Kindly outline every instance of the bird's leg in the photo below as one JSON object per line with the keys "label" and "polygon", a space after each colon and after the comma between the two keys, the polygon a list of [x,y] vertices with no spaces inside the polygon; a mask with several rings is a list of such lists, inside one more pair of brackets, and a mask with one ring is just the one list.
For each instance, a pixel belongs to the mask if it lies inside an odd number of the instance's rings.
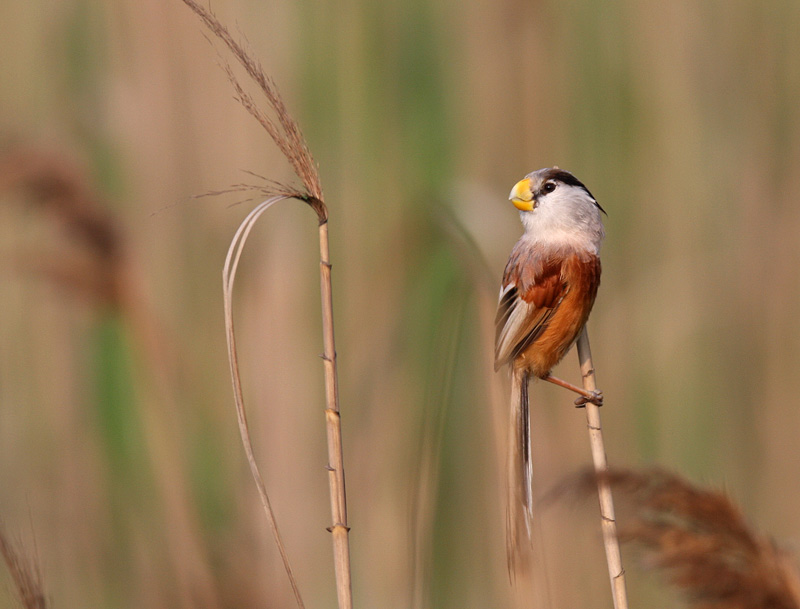
{"label": "bird's leg", "polygon": [[587,402],[590,402],[598,406],[602,406],[603,402],[603,396],[601,391],[595,391],[589,392],[583,389],[549,374],[541,379],[544,380],[579,394],[581,397],[575,400],[575,405],[578,407],[584,407]]}

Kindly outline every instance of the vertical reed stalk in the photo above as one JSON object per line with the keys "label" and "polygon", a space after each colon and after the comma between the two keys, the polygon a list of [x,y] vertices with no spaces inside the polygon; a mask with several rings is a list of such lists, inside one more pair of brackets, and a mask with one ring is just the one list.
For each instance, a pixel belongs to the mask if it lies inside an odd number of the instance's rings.
{"label": "vertical reed stalk", "polygon": [[[302,600],[277,528],[264,483],[253,455],[246,418],[237,361],[231,304],[234,279],[242,249],[252,227],[260,215],[278,201],[293,198],[307,203],[317,214],[319,225],[320,251],[320,276],[323,336],[323,354],[326,395],[326,418],[329,480],[332,522],[330,530],[333,539],[334,561],[339,609],[352,609],[352,592],[342,443],[333,319],[331,271],[328,235],[328,211],[323,199],[318,170],[299,127],[289,112],[272,79],[265,74],[260,64],[230,33],[211,11],[194,0],[183,0],[201,19],[213,34],[225,44],[256,85],[260,88],[274,117],[263,111],[252,96],[245,91],[229,65],[223,66],[236,93],[236,99],[264,128],[284,155],[303,184],[303,190],[288,188],[275,183],[271,186],[255,189],[272,196],[253,210],[239,228],[230,247],[224,270],[225,309],[229,356],[241,436],[250,466],[298,605],[302,608]],[[241,185],[232,190],[249,189]]]}
{"label": "vertical reed stalk", "polygon": [[334,559],[339,609],[352,609],[352,595],[349,542],[349,528],[347,524],[347,514],[341,426],[339,407],[338,380],[334,334],[331,271],[327,219],[320,218],[319,232],[320,246],[320,271],[323,338],[323,357],[326,392],[326,411],[327,437],[329,461],[328,465],[332,523],[330,530],[333,540]]}
{"label": "vertical reed stalk", "polygon": [[[608,471],[608,466],[601,425],[599,407],[588,401],[585,406],[594,469],[598,476],[597,480],[601,519],[601,525],[615,609],[628,609],[624,569],[622,563],[614,509],[613,499],[609,482],[605,475]],[[588,391],[596,391],[595,371],[592,362],[588,333],[585,326],[577,340],[577,347],[584,389]]]}

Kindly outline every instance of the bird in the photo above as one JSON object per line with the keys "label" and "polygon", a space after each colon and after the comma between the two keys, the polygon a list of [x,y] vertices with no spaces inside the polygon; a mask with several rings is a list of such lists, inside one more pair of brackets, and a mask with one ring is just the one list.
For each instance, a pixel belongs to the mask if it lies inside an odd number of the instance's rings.
{"label": "bird", "polygon": [[496,315],[495,371],[508,364],[511,374],[511,396],[507,464],[506,542],[509,574],[513,581],[515,571],[525,569],[530,557],[533,508],[531,442],[528,390],[530,380],[538,378],[566,388],[581,395],[574,403],[580,407],[589,402],[602,406],[602,392],[590,392],[552,376],[551,371],[573,345],[586,323],[596,298],[601,276],[600,248],[605,235],[602,216],[606,213],[586,186],[571,173],[556,166],[529,173],[512,188],[509,199],[519,211],[524,232],[512,250],[504,270]]}

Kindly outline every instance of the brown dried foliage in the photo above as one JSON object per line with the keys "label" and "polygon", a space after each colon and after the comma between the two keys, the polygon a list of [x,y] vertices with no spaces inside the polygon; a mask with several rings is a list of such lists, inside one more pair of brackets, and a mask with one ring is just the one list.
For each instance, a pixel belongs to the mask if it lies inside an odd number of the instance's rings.
{"label": "brown dried foliage", "polygon": [[58,284],[105,303],[118,303],[122,289],[120,268],[123,264],[123,239],[117,224],[105,210],[103,202],[90,183],[86,171],[61,155],[34,148],[19,148],[8,151],[0,157],[0,191],[15,189],[20,191],[31,201],[41,205],[44,211],[52,215],[74,240],[84,255],[77,251],[70,255],[60,252],[39,252],[17,257],[21,267],[41,273]]}
{"label": "brown dried foliage", "polygon": [[10,574],[20,602],[25,609],[44,609],[48,606],[43,588],[40,570],[38,564],[32,559],[20,553],[7,538],[3,529],[0,526],[0,552]]}
{"label": "brown dried foliage", "polygon": [[[685,594],[692,609],[796,609],[800,607],[800,578],[792,557],[777,547],[773,540],[754,531],[748,524],[738,507],[723,492],[699,488],[677,475],[658,469],[643,472],[615,470],[603,476],[632,510],[621,522],[620,537],[624,542],[632,542],[643,550],[646,566],[663,570],[669,582]],[[577,485],[581,493],[590,494],[596,489],[597,476],[593,471],[580,475]]]}

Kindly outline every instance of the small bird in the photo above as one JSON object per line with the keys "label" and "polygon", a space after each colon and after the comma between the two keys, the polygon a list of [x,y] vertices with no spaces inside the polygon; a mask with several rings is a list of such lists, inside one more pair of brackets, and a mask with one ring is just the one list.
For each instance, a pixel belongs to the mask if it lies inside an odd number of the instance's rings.
{"label": "small bird", "polygon": [[554,167],[532,172],[514,186],[508,198],[519,211],[525,232],[513,248],[504,272],[496,317],[495,370],[509,363],[512,380],[507,471],[507,549],[509,572],[512,577],[517,568],[524,568],[530,550],[532,507],[532,474],[528,384],[532,377],[548,381],[580,394],[575,405],[602,404],[602,393],[589,392],[552,376],[551,371],[575,342],[586,322],[596,297],[601,273],[599,250],[605,234],[601,214],[605,212],[585,185],[567,171]]}

